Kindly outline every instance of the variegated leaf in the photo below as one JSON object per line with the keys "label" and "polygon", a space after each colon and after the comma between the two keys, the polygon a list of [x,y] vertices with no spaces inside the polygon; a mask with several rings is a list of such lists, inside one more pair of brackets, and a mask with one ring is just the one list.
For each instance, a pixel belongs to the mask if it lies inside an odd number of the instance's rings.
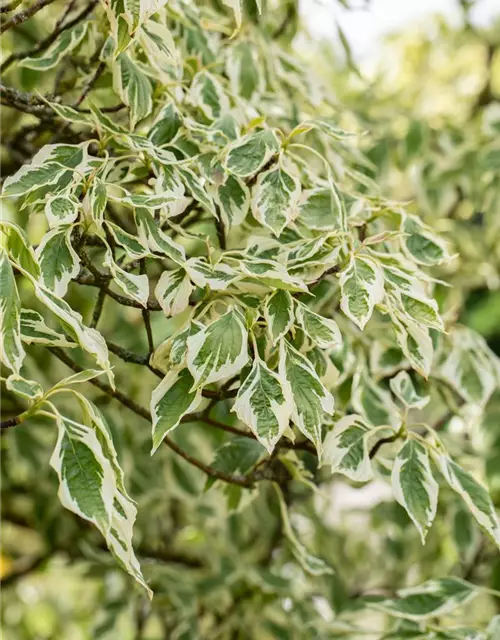
{"label": "variegated leaf", "polygon": [[439,488],[431,470],[428,450],[421,443],[409,438],[400,449],[394,461],[392,473],[392,486],[394,495],[399,504],[403,506],[419,531],[423,545],[425,542],[426,534],[432,523],[436,514]]}
{"label": "variegated leaf", "polygon": [[272,230],[275,235],[279,236],[283,230],[298,214],[297,206],[301,190],[300,183],[297,178],[280,166],[259,174],[256,184],[253,189],[251,206],[253,215],[258,222]]}
{"label": "variegated leaf", "polygon": [[278,290],[269,296],[266,300],[264,307],[264,312],[269,332],[271,336],[273,345],[286,335],[292,326],[295,318],[293,298],[288,291],[282,290]]}
{"label": "variegated leaf", "polygon": [[13,270],[5,251],[0,249],[0,308],[1,314],[0,321],[0,351],[1,361],[10,369],[15,373],[18,374],[25,356],[25,352],[21,340],[21,329],[20,325],[21,315],[21,303],[15,280]]}
{"label": "variegated leaf", "polygon": [[225,165],[228,171],[233,174],[242,177],[247,177],[256,173],[280,150],[280,145],[275,133],[271,130],[261,130],[250,134],[233,144],[230,148],[227,156]]}
{"label": "variegated leaf", "polygon": [[341,310],[362,330],[370,318],[375,305],[382,300],[384,293],[384,284],[382,272],[377,263],[368,257],[353,255],[347,267],[340,275],[340,284],[342,292],[341,301]]}
{"label": "variegated leaf", "polygon": [[325,388],[308,359],[300,353],[286,340],[282,339],[280,346],[279,374],[281,379],[288,383],[293,402],[292,419],[302,434],[314,443],[320,460],[322,456],[322,427],[324,415],[332,416],[334,409],[334,398]]}
{"label": "variegated leaf", "polygon": [[123,292],[130,298],[138,302],[146,308],[149,296],[149,280],[147,274],[133,274],[124,270],[113,260],[113,256],[111,250],[107,249],[103,263],[109,269],[114,281]]}
{"label": "variegated leaf", "polygon": [[312,311],[309,307],[298,301],[296,312],[297,319],[303,330],[316,345],[322,349],[327,349],[342,344],[342,337],[340,331],[336,322],[330,318],[326,318]]}
{"label": "variegated leaf", "polygon": [[155,296],[162,308],[166,316],[174,316],[185,310],[189,304],[189,299],[193,289],[188,275],[182,268],[174,271],[164,271],[161,276],[155,289]]}
{"label": "variegated leaf", "polygon": [[73,248],[71,242],[72,227],[67,228],[63,227],[53,229],[44,236],[36,251],[36,255],[41,268],[41,280],[44,285],[59,297],[63,297],[66,293],[70,281],[77,276],[80,270],[80,259],[76,252]]}
{"label": "variegated leaf", "polygon": [[269,369],[267,365],[254,353],[255,359],[251,370],[239,389],[236,400],[232,409],[241,421],[248,426],[262,445],[271,453],[289,424],[292,410],[291,400],[287,386],[284,387],[279,376]]}
{"label": "variegated leaf", "polygon": [[330,465],[333,473],[341,473],[356,482],[367,482],[373,478],[373,473],[369,456],[368,441],[372,429],[360,415],[346,415],[336,422],[332,430],[327,433],[324,443],[323,465]]}
{"label": "variegated leaf", "polygon": [[187,365],[194,379],[196,388],[217,381],[226,379],[238,373],[248,361],[248,336],[243,316],[237,309],[230,308],[226,313],[208,325],[203,327],[197,334],[187,337]]}
{"label": "variegated leaf", "polygon": [[188,369],[170,371],[153,392],[151,398],[151,412],[153,420],[152,427],[152,435],[153,443],[152,454],[156,451],[165,437],[169,433],[179,425],[182,418],[186,414],[196,410],[202,400],[201,389],[193,390],[194,380]]}

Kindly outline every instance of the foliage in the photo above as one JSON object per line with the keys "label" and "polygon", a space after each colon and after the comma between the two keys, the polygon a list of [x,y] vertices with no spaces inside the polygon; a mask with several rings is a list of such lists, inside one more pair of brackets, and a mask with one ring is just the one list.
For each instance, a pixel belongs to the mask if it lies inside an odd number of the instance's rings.
{"label": "foliage", "polygon": [[[95,627],[75,630],[82,637],[149,637],[198,638],[350,637],[493,638],[499,625],[490,599],[496,592],[473,577],[480,555],[500,546],[500,525],[481,464],[480,422],[490,420],[500,382],[500,362],[482,335],[458,322],[458,309],[476,287],[498,287],[497,131],[492,94],[473,105],[472,126],[450,120],[438,126],[425,114],[409,114],[403,139],[392,124],[383,80],[373,103],[349,85],[353,71],[343,70],[343,110],[325,82],[320,86],[289,44],[298,26],[295,3],[144,1],[57,7],[44,39],[28,19],[48,3],[39,2],[1,23],[13,48],[2,64],[10,84],[0,93],[13,129],[4,144],[2,251],[0,260],[4,402],[3,518],[34,547],[33,560],[4,577],[7,584],[47,563],[80,561],[94,590],[89,607],[101,606]],[[349,517],[333,519],[328,493],[338,488],[369,496],[391,487],[393,499],[378,502],[359,525]],[[480,189],[484,231],[474,241],[461,228],[472,215],[454,215]],[[468,615],[467,602],[484,601],[485,615]],[[71,637],[65,616],[50,637]],[[34,33],[39,44],[26,49],[21,39]],[[26,622],[25,637],[45,633]],[[480,244],[485,235],[493,250],[485,256]],[[478,136],[479,121],[488,117],[488,127]],[[62,504],[75,518],[55,505],[56,491]],[[483,253],[482,269],[470,265]],[[444,532],[454,519],[455,535]]]}

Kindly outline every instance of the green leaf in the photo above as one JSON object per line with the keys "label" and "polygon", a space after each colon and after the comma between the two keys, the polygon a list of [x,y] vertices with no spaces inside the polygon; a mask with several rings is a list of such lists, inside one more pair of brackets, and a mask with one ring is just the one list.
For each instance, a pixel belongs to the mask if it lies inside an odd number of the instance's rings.
{"label": "green leaf", "polygon": [[342,206],[337,192],[333,189],[321,188],[303,191],[299,205],[299,216],[297,221],[309,229],[326,231],[343,229]]}
{"label": "green leaf", "polygon": [[271,454],[275,446],[289,425],[292,410],[291,399],[288,394],[288,388],[283,386],[280,377],[270,370],[255,352],[255,359],[251,370],[239,389],[236,400],[232,409],[241,421],[249,427],[259,441],[267,450]]}
{"label": "green leaf", "polygon": [[357,134],[340,129],[332,118],[315,118],[304,122],[298,127],[304,127],[306,131],[311,128],[315,128],[336,140],[343,140],[354,137]]}
{"label": "green leaf", "polygon": [[431,470],[428,450],[420,443],[410,438],[403,444],[394,461],[392,473],[392,486],[394,495],[399,504],[403,506],[419,531],[423,545],[425,542],[426,535],[436,515],[439,488]]}
{"label": "green leaf", "polygon": [[61,62],[64,57],[69,55],[81,42],[86,34],[89,23],[83,22],[70,29],[61,32],[53,43],[40,56],[34,57],[27,57],[21,60],[20,66],[39,71],[45,71],[51,69]]}
{"label": "green leaf", "polygon": [[244,220],[250,208],[250,191],[243,181],[233,175],[228,175],[224,183],[219,185],[214,194],[214,198],[220,208],[222,220],[226,228],[229,229],[234,226],[240,225]]}
{"label": "green leaf", "polygon": [[341,473],[356,482],[366,482],[374,478],[368,449],[368,439],[371,435],[372,429],[360,415],[347,415],[335,423],[333,430],[329,431],[324,442],[323,465],[330,465],[332,473]]}
{"label": "green leaf", "polygon": [[384,292],[384,284],[382,272],[377,264],[371,258],[352,255],[348,267],[340,274],[340,284],[342,293],[341,300],[341,309],[362,331],[371,316],[375,305],[383,300]]}
{"label": "green leaf", "polygon": [[300,541],[297,537],[293,529],[289,518],[286,504],[281,491],[277,485],[274,485],[279,499],[280,509],[283,526],[283,532],[290,543],[293,554],[303,569],[306,573],[313,576],[330,575],[334,573],[333,569],[322,560],[312,555]]}
{"label": "green leaf", "polygon": [[70,281],[77,276],[80,270],[80,259],[71,244],[71,237],[72,227],[67,228],[57,228],[53,229],[44,236],[36,251],[36,255],[40,265],[42,283],[59,297],[63,297],[66,293]]}
{"label": "green leaf", "polygon": [[163,271],[155,289],[155,296],[162,308],[166,316],[174,316],[185,310],[189,304],[189,299],[193,289],[189,278],[185,270],[179,269],[174,271]]}
{"label": "green leaf", "polygon": [[298,302],[296,313],[297,319],[303,330],[316,345],[322,349],[328,349],[342,344],[342,337],[337,324],[334,320],[327,318],[315,313],[303,303]]}
{"label": "green leaf", "polygon": [[151,454],[155,452],[167,434],[178,426],[183,416],[195,410],[202,401],[201,389],[193,390],[194,380],[187,368],[180,371],[176,370],[170,371],[153,392],[151,398],[151,412],[153,419],[152,428],[153,448]]}
{"label": "green leaf", "polygon": [[280,144],[276,135],[272,130],[261,130],[250,134],[232,145],[229,149],[225,164],[228,171],[233,174],[242,177],[247,177],[253,175],[263,167],[280,149]]}
{"label": "green leaf", "polygon": [[142,306],[147,307],[149,295],[149,280],[147,274],[133,274],[123,269],[113,260],[113,256],[111,251],[108,247],[105,254],[105,258],[103,264],[108,267],[112,276],[114,281],[126,296],[140,303]]}
{"label": "green leaf", "polygon": [[264,75],[263,71],[260,67],[256,48],[249,41],[241,41],[229,49],[228,56],[226,62],[226,70],[230,83],[231,90],[234,95],[249,101],[259,96],[263,89],[264,83]]}
{"label": "green leaf", "polygon": [[405,371],[400,371],[396,376],[389,381],[390,387],[392,391],[396,396],[407,408],[422,409],[431,401],[429,396],[422,397],[417,393],[410,375]]}
{"label": "green leaf", "polygon": [[237,309],[230,308],[226,313],[187,339],[187,365],[195,381],[197,387],[228,378],[238,373],[248,361],[248,349],[247,345],[248,337],[243,316]]}
{"label": "green leaf", "polygon": [[301,188],[299,180],[280,166],[259,174],[256,184],[253,189],[251,206],[253,215],[258,222],[272,230],[275,235],[279,236],[283,230],[298,214],[298,204]]}
{"label": "green leaf", "polygon": [[477,593],[475,586],[459,578],[449,577],[428,581],[418,586],[397,591],[399,597],[387,599],[375,603],[369,603],[370,607],[380,610],[393,616],[419,621],[446,615],[461,605],[465,604],[475,597]]}
{"label": "green leaf", "polygon": [[192,103],[199,108],[208,119],[213,121],[221,117],[223,114],[228,112],[230,107],[229,100],[217,78],[207,71],[201,71],[195,75],[190,90],[190,98]]}
{"label": "green leaf", "polygon": [[21,309],[20,327],[22,340],[28,344],[39,344],[51,346],[68,347],[72,348],[77,346],[77,342],[71,342],[62,334],[55,331],[46,325],[44,318],[37,312],[33,310]]}
{"label": "green leaf", "polygon": [[132,60],[126,53],[121,53],[113,64],[113,76],[114,88],[116,92],[130,109],[131,128],[133,129],[137,123],[151,113],[153,107],[152,96],[152,88],[148,78]]}
{"label": "green leaf", "polygon": [[500,523],[490,496],[487,489],[480,483],[468,472],[450,458],[444,453],[439,453],[433,452],[433,457],[437,465],[450,487],[461,497],[471,513],[481,527],[495,542],[500,548]]}
{"label": "green leaf", "polygon": [[264,307],[264,314],[273,345],[283,338],[293,325],[295,315],[294,312],[294,306],[292,297],[286,290],[278,290],[266,299]]}
{"label": "green leaf", "polygon": [[1,293],[0,302],[1,319],[0,326],[0,353],[2,363],[15,373],[18,374],[24,359],[25,353],[21,341],[21,330],[20,325],[21,303],[15,280],[13,270],[6,253],[4,250],[0,250],[0,289]]}
{"label": "green leaf", "polygon": [[24,397],[33,402],[37,401],[43,396],[44,392],[42,386],[36,381],[26,379],[16,374],[11,374],[6,381],[6,388],[16,394]]}
{"label": "green leaf", "polygon": [[332,416],[334,411],[334,398],[325,388],[308,359],[296,350],[287,340],[283,339],[280,344],[279,376],[283,381],[287,380],[293,400],[292,419],[302,434],[314,443],[320,460],[322,456],[322,426],[324,414]]}

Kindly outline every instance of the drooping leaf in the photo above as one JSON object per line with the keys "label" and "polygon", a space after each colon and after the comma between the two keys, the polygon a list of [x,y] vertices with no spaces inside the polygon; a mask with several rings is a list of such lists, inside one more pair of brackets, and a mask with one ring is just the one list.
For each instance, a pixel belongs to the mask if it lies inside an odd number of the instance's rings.
{"label": "drooping leaf", "polygon": [[239,389],[232,411],[236,412],[239,419],[248,426],[262,445],[271,453],[288,426],[292,410],[291,401],[288,392],[288,388],[283,386],[281,379],[259,358],[258,354],[254,354],[255,359],[251,370]]}
{"label": "drooping leaf", "polygon": [[41,55],[34,57],[27,57],[21,60],[20,65],[27,68],[38,71],[46,71],[56,66],[64,57],[68,55],[81,43],[87,32],[88,23],[82,22],[74,27],[61,32],[53,43]]}
{"label": "drooping leaf", "polygon": [[115,91],[129,108],[130,112],[131,127],[133,130],[137,122],[149,115],[153,107],[152,96],[152,89],[151,84],[148,78],[131,58],[127,53],[121,53],[113,64],[113,78]]}
{"label": "drooping leaf", "polygon": [[111,249],[106,249],[105,258],[103,262],[104,266],[108,267],[112,276],[114,281],[126,296],[138,302],[146,308],[149,296],[149,282],[147,274],[134,274],[124,270],[114,261]]}
{"label": "drooping leaf", "polygon": [[21,340],[21,303],[15,280],[13,270],[5,250],[0,250],[0,308],[1,314],[0,321],[1,332],[0,353],[2,362],[15,373],[18,374],[25,356],[25,352]]}
{"label": "drooping leaf", "polygon": [[433,457],[439,469],[450,486],[463,500],[471,513],[481,527],[496,543],[500,548],[500,523],[490,496],[487,489],[470,473],[464,469],[444,453],[437,453],[433,452]]}
{"label": "drooping leaf", "polygon": [[293,554],[305,572],[313,576],[330,575],[334,573],[333,569],[325,562],[310,553],[298,538],[293,529],[289,517],[287,507],[280,489],[275,485],[276,491],[279,499],[280,509],[282,520],[283,532],[290,543]]}
{"label": "drooping leaf", "polygon": [[35,252],[41,269],[41,280],[44,285],[59,297],[64,297],[66,293],[70,281],[77,276],[80,270],[80,258],[72,246],[71,241],[72,228],[56,227],[46,234]]}
{"label": "drooping leaf", "polygon": [[368,257],[352,256],[348,266],[340,275],[340,284],[342,292],[341,301],[341,309],[362,331],[371,316],[375,305],[382,300],[384,293],[384,285],[382,272],[376,263]]}
{"label": "drooping leaf", "polygon": [[220,208],[222,219],[226,228],[229,229],[242,223],[246,216],[250,208],[250,191],[243,181],[236,177],[229,175],[224,183],[219,185],[214,195],[216,201]]}
{"label": "drooping leaf", "polygon": [[252,44],[247,41],[242,41],[230,48],[226,64],[226,68],[230,83],[232,93],[245,99],[250,101],[261,93],[263,86],[263,71],[259,67],[259,63],[256,48]]}
{"label": "drooping leaf", "polygon": [[182,265],[186,260],[184,248],[173,240],[163,232],[149,211],[143,208],[137,208],[135,211],[136,222],[139,230],[139,239],[144,246],[148,246],[151,250],[158,252],[170,258],[175,262]]}
{"label": "drooping leaf", "polygon": [[132,547],[132,530],[136,515],[136,508],[128,496],[123,485],[123,473],[118,464],[113,444],[101,415],[96,408],[87,401],[87,405],[92,407],[90,424],[81,424],[59,414],[56,417],[58,428],[58,438],[50,463],[59,478],[59,498],[64,507],[94,524],[105,538],[108,546],[120,563],[146,590],[151,598],[152,594],[145,582]]}
{"label": "drooping leaf", "polygon": [[282,339],[280,345],[280,353],[279,372],[280,378],[288,383],[293,401],[292,419],[302,434],[313,442],[318,452],[318,456],[321,460],[323,447],[322,442],[322,426],[324,414],[332,416],[334,409],[334,399],[321,382],[308,359],[296,350],[286,339]]}
{"label": "drooping leaf", "polygon": [[194,380],[188,369],[170,371],[153,392],[151,398],[151,413],[153,418],[152,429],[153,446],[152,453],[156,451],[167,434],[178,426],[183,416],[195,410],[202,400],[201,389],[192,390]]}
{"label": "drooping leaf", "polygon": [[408,438],[400,449],[394,461],[392,473],[392,486],[394,495],[399,504],[403,506],[419,531],[423,545],[425,542],[426,535],[436,515],[438,495],[438,485],[432,473],[428,451],[422,444],[412,438]]}

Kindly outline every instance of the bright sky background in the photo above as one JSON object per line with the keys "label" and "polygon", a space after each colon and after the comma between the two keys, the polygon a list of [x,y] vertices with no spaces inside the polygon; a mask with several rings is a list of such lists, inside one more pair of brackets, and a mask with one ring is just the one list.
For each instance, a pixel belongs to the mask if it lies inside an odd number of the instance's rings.
{"label": "bright sky background", "polygon": [[[307,22],[312,35],[326,37],[336,32],[336,20],[340,25],[347,37],[356,59],[360,61],[372,55],[376,55],[380,37],[397,30],[425,20],[427,16],[438,13],[446,16],[452,21],[458,21],[461,15],[458,0],[371,0],[368,9],[350,10],[342,9],[335,0],[302,0],[302,12]],[[500,0],[478,0],[471,14],[473,23],[479,25],[487,25],[492,16],[500,14]],[[364,0],[352,0],[352,5],[361,7],[365,5]]]}

